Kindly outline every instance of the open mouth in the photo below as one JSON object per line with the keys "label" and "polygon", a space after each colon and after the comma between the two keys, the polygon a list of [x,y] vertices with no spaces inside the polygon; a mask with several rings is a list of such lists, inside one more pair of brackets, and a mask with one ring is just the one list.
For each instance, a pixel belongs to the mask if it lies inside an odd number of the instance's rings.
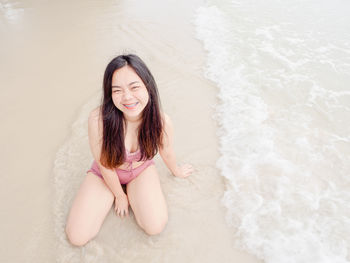
{"label": "open mouth", "polygon": [[128,109],[132,109],[136,107],[138,103],[137,101],[136,103],[130,104],[123,104],[123,106],[124,106]]}

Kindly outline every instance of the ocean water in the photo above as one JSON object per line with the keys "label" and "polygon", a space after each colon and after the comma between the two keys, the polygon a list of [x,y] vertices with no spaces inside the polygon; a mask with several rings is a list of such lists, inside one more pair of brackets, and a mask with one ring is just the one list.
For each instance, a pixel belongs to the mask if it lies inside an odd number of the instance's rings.
{"label": "ocean water", "polygon": [[222,202],[226,208],[226,221],[232,228],[237,241],[236,247],[243,249],[270,263],[301,262],[350,262],[350,48],[350,2],[345,0],[327,1],[303,0],[271,0],[263,1],[251,0],[233,1],[225,0],[215,1],[211,0],[197,10],[195,16],[196,36],[202,43],[207,53],[205,76],[217,86],[217,101],[215,118],[219,126],[220,158],[216,164],[227,185]]}

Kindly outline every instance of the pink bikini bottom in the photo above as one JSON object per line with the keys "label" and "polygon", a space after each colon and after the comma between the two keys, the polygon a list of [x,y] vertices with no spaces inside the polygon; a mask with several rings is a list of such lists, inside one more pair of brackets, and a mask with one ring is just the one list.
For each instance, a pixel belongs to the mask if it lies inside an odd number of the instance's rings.
{"label": "pink bikini bottom", "polygon": [[[115,169],[117,173],[119,180],[121,184],[127,184],[139,175],[141,172],[154,163],[153,159],[144,161],[140,166],[129,170],[119,169]],[[102,179],[103,181],[103,177],[99,169],[97,162],[94,160],[91,167],[86,173],[91,172]]]}

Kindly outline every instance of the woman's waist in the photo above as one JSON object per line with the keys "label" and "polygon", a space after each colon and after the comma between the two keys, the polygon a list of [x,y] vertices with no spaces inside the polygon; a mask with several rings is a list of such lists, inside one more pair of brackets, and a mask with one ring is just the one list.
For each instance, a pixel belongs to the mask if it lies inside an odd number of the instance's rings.
{"label": "woman's waist", "polygon": [[[121,165],[115,168],[116,170],[129,171],[133,169],[135,169],[147,162],[153,162],[153,159],[149,159],[151,160],[136,161],[130,162],[125,162]],[[92,166],[92,168],[100,170],[99,169],[98,164],[97,164],[96,160],[94,160]]]}
{"label": "woman's waist", "polygon": [[121,170],[128,171],[132,169],[134,169],[140,166],[146,162],[148,161],[135,161],[133,162],[124,162],[123,164],[116,168],[116,170]]}

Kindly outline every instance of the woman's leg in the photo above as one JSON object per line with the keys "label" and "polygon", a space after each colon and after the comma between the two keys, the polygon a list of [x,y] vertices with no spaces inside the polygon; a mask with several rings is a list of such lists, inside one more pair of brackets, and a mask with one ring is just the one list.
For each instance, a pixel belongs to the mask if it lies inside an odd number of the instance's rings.
{"label": "woman's leg", "polygon": [[66,233],[69,240],[73,245],[80,246],[85,245],[90,240],[96,236],[99,231],[102,224],[114,201],[114,196],[103,180],[91,172],[88,172],[74,200],[67,220],[66,229]]}
{"label": "woman's leg", "polygon": [[162,191],[158,174],[154,165],[150,165],[140,174],[137,177],[127,184],[127,193],[129,201],[137,222],[142,229],[149,235],[155,235],[162,232],[168,220],[168,214],[165,199]]}

